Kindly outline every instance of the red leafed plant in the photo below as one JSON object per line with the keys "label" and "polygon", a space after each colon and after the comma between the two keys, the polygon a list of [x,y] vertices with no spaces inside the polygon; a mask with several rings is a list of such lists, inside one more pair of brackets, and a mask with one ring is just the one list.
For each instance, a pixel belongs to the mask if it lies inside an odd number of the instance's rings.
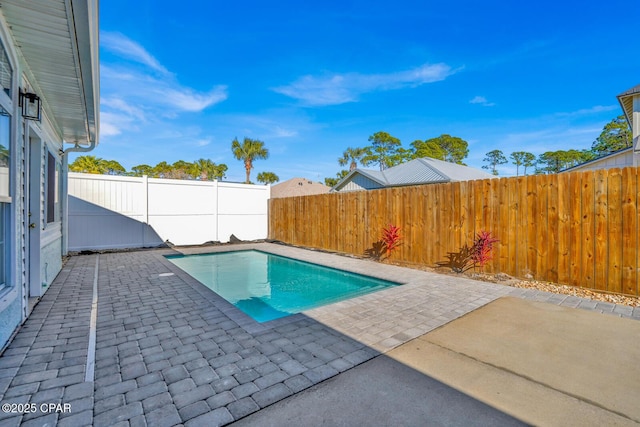
{"label": "red leafed plant", "polygon": [[493,237],[489,231],[480,231],[477,235],[471,250],[470,256],[470,260],[473,264],[474,268],[477,264],[482,269],[486,263],[492,259],[493,244],[499,241],[499,240]]}
{"label": "red leafed plant", "polygon": [[390,256],[391,252],[397,248],[401,243],[402,236],[400,234],[400,228],[392,224],[388,224],[387,228],[383,228],[383,231],[381,239],[383,243],[387,259]]}

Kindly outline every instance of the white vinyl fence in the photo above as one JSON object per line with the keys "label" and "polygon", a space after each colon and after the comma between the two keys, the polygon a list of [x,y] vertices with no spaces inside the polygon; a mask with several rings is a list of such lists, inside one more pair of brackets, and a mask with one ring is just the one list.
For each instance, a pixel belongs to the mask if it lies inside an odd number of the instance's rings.
{"label": "white vinyl fence", "polygon": [[270,186],[229,183],[225,182],[161,179],[69,173],[68,184],[69,203],[68,208],[69,237],[68,250],[73,251],[93,249],[137,248],[158,246],[168,241],[176,245],[194,245],[213,241],[228,242],[232,234],[242,240],[265,239],[268,231],[268,200],[270,196]]}

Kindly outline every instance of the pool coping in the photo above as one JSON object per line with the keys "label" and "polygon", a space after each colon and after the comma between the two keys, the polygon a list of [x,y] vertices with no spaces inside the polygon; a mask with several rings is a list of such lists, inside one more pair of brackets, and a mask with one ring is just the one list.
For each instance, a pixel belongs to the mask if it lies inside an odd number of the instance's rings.
{"label": "pool coping", "polygon": [[[396,280],[383,279],[369,274],[356,273],[346,269],[338,269],[330,265],[304,260],[287,255],[278,254],[263,247],[246,247],[229,250],[210,251],[199,253],[187,253],[164,255],[167,260],[182,270],[193,279],[214,292],[235,307],[240,310],[242,314],[248,316],[259,324],[268,328],[272,328],[289,322],[284,323],[270,324],[275,321],[288,318],[297,314],[302,314],[311,310],[347,300],[353,299],[383,290],[387,288],[401,286],[405,284]],[[335,300],[322,302],[318,305],[300,311],[296,313],[288,313],[275,319],[264,321],[260,321],[256,319],[248,313],[246,313],[223,295],[218,293],[206,284],[201,282],[178,264],[170,260],[173,258],[180,258],[193,256],[197,257],[220,254],[240,253],[251,252],[264,254],[283,259],[297,262],[303,265],[309,265],[321,268],[344,273],[352,276],[359,276],[371,280],[376,280],[380,283],[384,282],[385,286],[376,288],[372,290],[364,290],[360,292],[356,292],[352,295],[345,295]],[[256,330],[257,326],[253,325],[251,329]],[[223,276],[221,280],[225,280]]]}
{"label": "pool coping", "polygon": [[[308,318],[315,320],[363,343],[374,350],[383,353],[440,326],[508,293],[509,289],[503,286],[464,278],[453,277],[377,262],[373,260],[344,256],[339,254],[265,242],[255,242],[230,245],[195,247],[177,247],[157,251],[168,270],[181,278],[248,333],[260,333]],[[192,255],[239,251],[255,250],[393,282],[401,285],[326,305],[278,319],[262,323],[256,321],[167,259],[171,255]],[[380,307],[402,288],[409,293],[423,287],[435,278],[444,283],[457,284],[463,283],[473,294],[467,298],[451,294],[452,304],[443,304],[442,312],[424,316],[429,319],[416,325],[411,312],[413,306],[398,307],[394,310],[385,310],[383,317],[372,306]],[[363,327],[368,319],[374,322],[385,319],[378,327]],[[352,327],[352,321],[357,322],[357,327]]]}

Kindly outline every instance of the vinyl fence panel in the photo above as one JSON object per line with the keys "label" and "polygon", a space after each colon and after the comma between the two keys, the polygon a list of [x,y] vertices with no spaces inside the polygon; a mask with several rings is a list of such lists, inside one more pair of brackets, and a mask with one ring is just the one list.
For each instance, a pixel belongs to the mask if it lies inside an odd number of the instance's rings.
{"label": "vinyl fence panel", "polygon": [[176,245],[196,245],[212,241],[227,242],[232,234],[243,241],[267,238],[268,222],[267,218],[270,186],[240,184],[212,181],[203,182],[197,181],[161,179],[69,173],[69,250],[153,247],[161,245],[168,241]]}

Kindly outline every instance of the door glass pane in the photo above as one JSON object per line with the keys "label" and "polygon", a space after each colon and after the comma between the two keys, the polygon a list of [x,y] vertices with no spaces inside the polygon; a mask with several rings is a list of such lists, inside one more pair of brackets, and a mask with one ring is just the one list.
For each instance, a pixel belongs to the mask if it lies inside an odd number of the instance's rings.
{"label": "door glass pane", "polygon": [[4,108],[0,107],[0,196],[9,197],[10,195],[9,189],[10,173],[10,117],[8,113]]}

